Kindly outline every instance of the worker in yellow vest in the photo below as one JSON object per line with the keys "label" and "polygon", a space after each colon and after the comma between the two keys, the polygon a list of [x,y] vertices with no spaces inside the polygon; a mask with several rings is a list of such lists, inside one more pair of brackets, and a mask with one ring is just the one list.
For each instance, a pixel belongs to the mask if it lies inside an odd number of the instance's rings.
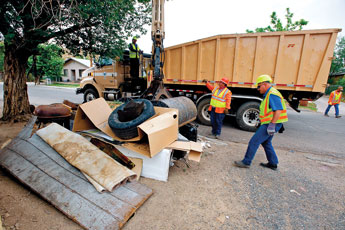
{"label": "worker in yellow vest", "polygon": [[142,52],[139,48],[138,44],[136,43],[138,38],[135,35],[132,39],[132,43],[131,44],[130,43],[128,48],[129,48],[130,66],[130,74],[132,78],[139,78],[139,59],[140,55]]}
{"label": "worker in yellow vest", "polygon": [[229,81],[227,78],[223,78],[218,82],[218,86],[215,87],[209,83],[206,79],[202,81],[205,82],[208,89],[212,91],[212,97],[210,103],[209,109],[211,120],[212,129],[212,133],[208,136],[212,138],[220,139],[221,131],[222,126],[225,115],[229,113],[230,106],[231,102],[231,97],[232,93],[231,92],[227,87]]}
{"label": "worker in yellow vest", "polygon": [[287,122],[288,120],[285,102],[283,97],[280,92],[271,86],[272,78],[268,75],[262,75],[257,78],[256,84],[257,90],[265,96],[260,106],[260,126],[249,142],[246,153],[242,161],[235,161],[235,166],[243,168],[249,168],[256,153],[260,145],[262,145],[264,149],[268,163],[260,163],[261,166],[275,170],[277,169],[278,159],[272,144],[273,135],[283,127],[282,123]]}
{"label": "worker in yellow vest", "polygon": [[336,118],[340,118],[341,116],[339,114],[339,105],[341,101],[343,88],[344,87],[340,86],[337,89],[337,90],[332,91],[329,98],[328,105],[327,109],[326,110],[324,115],[328,117],[329,117],[328,113],[331,107],[334,106],[335,108],[335,112],[336,112],[335,116]]}

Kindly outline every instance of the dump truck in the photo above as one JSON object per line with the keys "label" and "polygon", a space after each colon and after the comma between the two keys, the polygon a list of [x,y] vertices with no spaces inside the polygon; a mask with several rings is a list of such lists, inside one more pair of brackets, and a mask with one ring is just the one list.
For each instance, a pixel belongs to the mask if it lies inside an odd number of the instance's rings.
{"label": "dump truck", "polygon": [[[263,98],[256,89],[255,82],[257,77],[262,74],[272,75],[273,84],[282,94],[291,107],[299,113],[298,107],[300,100],[315,100],[322,96],[325,91],[337,36],[341,29],[321,29],[317,30],[283,31],[275,32],[218,35],[169,47],[164,49],[163,83],[166,89],[172,97],[185,96],[193,100],[197,107],[197,118],[202,124],[210,125],[210,117],[207,110],[210,103],[211,93],[202,81],[205,79],[215,84],[223,77],[230,79],[228,87],[232,92],[232,102],[229,116],[234,116],[239,127],[244,130],[255,131],[259,116],[259,106]],[[100,67],[96,66],[86,70],[76,93],[84,93],[85,100],[101,97],[111,100],[118,99],[125,96],[140,96],[150,84],[152,77],[152,72],[149,68],[151,58],[147,55],[141,58],[141,79],[131,79],[129,75],[129,65],[125,58],[113,61],[112,65]]]}

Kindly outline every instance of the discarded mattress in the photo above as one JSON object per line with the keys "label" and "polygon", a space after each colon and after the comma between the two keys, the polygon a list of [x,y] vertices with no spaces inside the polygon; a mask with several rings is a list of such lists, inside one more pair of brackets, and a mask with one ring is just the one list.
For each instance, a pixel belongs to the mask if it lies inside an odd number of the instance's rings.
{"label": "discarded mattress", "polygon": [[36,134],[39,136],[57,152],[69,162],[69,163],[77,168],[110,192],[117,186],[129,180],[136,178],[136,174],[132,171],[122,165],[100,150],[79,134],[74,133],[55,123],[53,123],[48,126],[37,131]]}

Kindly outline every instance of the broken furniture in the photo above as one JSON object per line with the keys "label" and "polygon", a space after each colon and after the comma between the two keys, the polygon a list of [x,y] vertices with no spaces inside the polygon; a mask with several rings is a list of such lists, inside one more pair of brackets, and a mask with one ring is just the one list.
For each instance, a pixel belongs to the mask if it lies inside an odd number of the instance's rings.
{"label": "broken furniture", "polygon": [[94,188],[80,171],[71,165],[51,147],[35,134],[31,137],[32,130],[37,118],[33,118],[14,140],[0,151],[0,165],[8,171],[21,182],[27,186],[70,218],[86,229],[120,229],[143,203],[153,194],[151,189],[135,181],[123,185],[117,188],[112,192],[99,193]]}

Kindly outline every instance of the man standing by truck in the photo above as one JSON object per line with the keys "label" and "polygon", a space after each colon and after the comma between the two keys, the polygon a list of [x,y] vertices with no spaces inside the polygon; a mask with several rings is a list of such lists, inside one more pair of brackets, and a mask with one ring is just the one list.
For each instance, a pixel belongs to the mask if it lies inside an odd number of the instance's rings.
{"label": "man standing by truck", "polygon": [[340,86],[337,89],[337,90],[332,91],[329,98],[328,102],[328,106],[326,110],[324,115],[328,117],[329,117],[328,113],[331,107],[334,105],[336,114],[335,115],[336,118],[340,118],[341,116],[339,114],[339,105],[341,101],[343,88],[344,87]]}
{"label": "man standing by truck", "polygon": [[137,38],[135,35],[132,39],[132,43],[130,45],[129,43],[129,48],[130,66],[130,74],[132,78],[139,78],[139,57],[142,52],[139,48],[140,47],[136,44],[137,40]]}
{"label": "man standing by truck", "polygon": [[246,153],[242,161],[235,161],[235,166],[243,168],[249,168],[260,144],[263,146],[266,156],[268,163],[260,163],[261,166],[275,170],[277,169],[278,159],[272,144],[273,135],[282,128],[282,123],[287,122],[288,120],[285,102],[283,97],[280,92],[271,86],[272,78],[268,75],[260,75],[257,79],[256,83],[257,89],[260,93],[264,95],[264,99],[261,103],[260,108],[260,119],[261,125],[253,136],[249,142]]}
{"label": "man standing by truck", "polygon": [[210,115],[211,119],[212,129],[212,133],[210,137],[218,139],[220,138],[221,130],[223,122],[225,115],[229,113],[230,106],[231,102],[231,97],[232,93],[231,92],[227,87],[227,85],[229,81],[227,78],[222,78],[221,80],[216,87],[212,86],[206,79],[202,81],[205,82],[208,89],[212,91],[212,96],[209,108]]}

